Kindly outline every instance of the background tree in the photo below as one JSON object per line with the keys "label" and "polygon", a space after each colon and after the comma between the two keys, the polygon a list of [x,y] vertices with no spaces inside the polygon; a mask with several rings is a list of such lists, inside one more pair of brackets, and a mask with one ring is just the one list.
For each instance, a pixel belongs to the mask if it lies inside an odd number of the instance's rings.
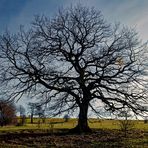
{"label": "background tree", "polygon": [[105,109],[113,112],[126,107],[130,108],[135,113],[141,113],[141,107],[143,103],[146,103],[146,94],[144,93],[143,80],[143,65],[141,57],[146,55],[140,47],[137,35],[134,30],[126,27],[121,28],[120,25],[113,25],[107,24],[99,10],[98,11],[81,6],[75,6],[60,11],[53,18],[49,19],[45,17],[36,17],[32,27],[30,30],[26,31],[21,27],[19,34],[11,35],[9,32],[0,37],[0,48],[1,68],[0,72],[2,88],[6,87],[4,93],[11,99],[15,98],[18,99],[27,93],[33,97],[40,98],[42,103],[48,103],[49,110],[55,115],[69,111],[74,112],[77,108],[79,111],[78,125],[74,129],[75,131],[84,132],[90,131],[87,120],[87,114],[89,109],[98,113],[96,107],[98,103],[104,104]]}
{"label": "background tree", "polygon": [[33,124],[33,118],[35,114],[36,104],[36,103],[29,102],[28,104],[28,108],[30,113],[30,116],[31,124]]}
{"label": "background tree", "polygon": [[36,115],[38,115],[39,119],[39,123],[41,118],[42,120],[42,122],[45,123],[46,116],[45,115],[45,109],[43,109],[43,105],[37,104],[36,107]]}
{"label": "background tree", "polygon": [[134,120],[133,122],[132,119],[132,115],[130,114],[130,110],[126,108],[124,109],[119,113],[118,117],[120,118],[119,122],[119,126],[121,130],[122,132],[123,130],[124,136],[125,137],[127,137],[128,131],[130,131],[134,128],[135,124]]}
{"label": "background tree", "polygon": [[64,122],[68,122],[70,118],[68,114],[65,114],[63,118],[64,118]]}
{"label": "background tree", "polygon": [[16,112],[15,106],[11,103],[3,100],[0,100],[0,125],[3,126],[12,124],[16,124],[17,123]]}
{"label": "background tree", "polygon": [[26,122],[26,112],[25,108],[21,105],[19,105],[18,110],[18,111],[20,115],[20,123],[19,121],[18,125],[22,125],[21,126],[25,124]]}
{"label": "background tree", "polygon": [[20,117],[21,117],[26,114],[25,108],[21,105],[19,105],[17,110],[18,110]]}

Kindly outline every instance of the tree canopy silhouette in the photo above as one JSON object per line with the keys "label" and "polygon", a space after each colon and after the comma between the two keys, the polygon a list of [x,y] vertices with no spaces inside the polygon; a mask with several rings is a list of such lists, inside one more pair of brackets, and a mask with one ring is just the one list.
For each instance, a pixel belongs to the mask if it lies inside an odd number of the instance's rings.
{"label": "tree canopy silhouette", "polygon": [[1,69],[0,71],[2,88],[7,87],[5,92],[10,99],[18,99],[27,94],[33,97],[39,98],[44,103],[48,103],[48,107],[52,110],[55,115],[65,112],[70,111],[72,112],[77,109],[79,110],[78,123],[74,130],[81,132],[85,132],[90,131],[87,121],[87,114],[89,109],[97,113],[97,104],[99,103],[104,104],[104,108],[112,112],[124,108],[125,106],[129,108],[135,113],[140,113],[144,101],[146,101],[146,94],[144,93],[143,80],[143,65],[141,57],[143,51],[140,46],[137,34],[133,29],[121,26],[117,24],[113,25],[107,23],[104,19],[100,11],[96,11],[95,9],[81,6],[76,6],[61,10],[52,18],[42,17],[37,16],[34,21],[30,30],[26,31],[21,26],[19,33],[14,35],[7,32],[0,39]]}

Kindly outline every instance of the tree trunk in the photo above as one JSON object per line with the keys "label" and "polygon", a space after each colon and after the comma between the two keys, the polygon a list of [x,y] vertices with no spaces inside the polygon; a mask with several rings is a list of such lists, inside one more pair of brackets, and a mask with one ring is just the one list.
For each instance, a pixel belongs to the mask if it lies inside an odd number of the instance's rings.
{"label": "tree trunk", "polygon": [[33,114],[31,114],[30,118],[31,116],[31,124],[33,124]]}
{"label": "tree trunk", "polygon": [[70,131],[74,132],[79,133],[84,133],[91,132],[91,130],[88,125],[87,119],[88,107],[88,103],[82,103],[80,107],[79,116],[78,120],[78,124],[75,128]]}

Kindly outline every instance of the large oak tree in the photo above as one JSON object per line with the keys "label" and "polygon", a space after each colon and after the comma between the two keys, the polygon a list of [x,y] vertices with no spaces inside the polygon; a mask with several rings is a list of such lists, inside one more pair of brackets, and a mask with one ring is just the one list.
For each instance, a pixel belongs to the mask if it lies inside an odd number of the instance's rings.
{"label": "large oak tree", "polygon": [[13,35],[7,32],[7,33],[0,37],[0,46],[1,62],[0,79],[4,91],[10,99],[18,99],[27,94],[33,97],[39,98],[44,103],[48,103],[48,107],[53,110],[53,114],[58,114],[69,110],[73,111],[78,108],[79,114],[78,124],[75,128],[76,131],[83,132],[90,131],[87,120],[88,109],[91,109],[97,113],[97,103],[98,99],[102,105],[103,103],[105,109],[113,112],[126,107],[130,108],[135,113],[141,113],[143,101],[146,101],[146,97],[144,93],[143,80],[143,66],[141,56],[143,52],[140,47],[137,35],[134,30],[126,27],[121,27],[117,24],[113,25],[107,24],[102,15],[99,11],[81,6],[75,6],[59,11],[53,18],[49,19],[45,16],[39,17],[35,17],[35,19],[30,30],[26,31],[22,26],[18,34]]}

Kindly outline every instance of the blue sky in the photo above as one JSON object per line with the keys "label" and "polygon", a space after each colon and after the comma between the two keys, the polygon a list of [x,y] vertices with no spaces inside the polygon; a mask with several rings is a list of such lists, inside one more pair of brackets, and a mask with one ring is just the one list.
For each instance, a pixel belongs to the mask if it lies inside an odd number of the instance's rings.
{"label": "blue sky", "polygon": [[4,31],[7,27],[10,31],[14,32],[19,29],[19,25],[22,25],[29,26],[32,21],[33,21],[34,15],[41,15],[43,14],[50,17],[51,16],[61,7],[65,7],[79,3],[83,4],[89,7],[90,7],[94,6],[96,9],[101,10],[105,18],[109,22],[121,22],[121,24],[124,24],[129,26],[130,27],[134,27],[139,33],[140,38],[144,41],[148,41],[148,0],[0,0],[0,33],[4,32]]}
{"label": "blue sky", "polygon": [[[99,10],[101,10],[104,17],[109,23],[120,22],[130,27],[136,28],[136,29],[139,34],[139,36],[144,42],[148,40],[148,0],[0,0],[0,34],[4,32],[7,27],[10,32],[15,32],[19,29],[19,25],[24,25],[28,27],[29,27],[30,23],[32,22],[35,15],[45,15],[48,17],[52,16],[59,8],[63,7],[67,7],[71,5],[75,5],[79,3],[89,7],[94,7]],[[24,98],[19,101],[19,104],[24,104],[24,107],[27,101],[29,100]]]}

